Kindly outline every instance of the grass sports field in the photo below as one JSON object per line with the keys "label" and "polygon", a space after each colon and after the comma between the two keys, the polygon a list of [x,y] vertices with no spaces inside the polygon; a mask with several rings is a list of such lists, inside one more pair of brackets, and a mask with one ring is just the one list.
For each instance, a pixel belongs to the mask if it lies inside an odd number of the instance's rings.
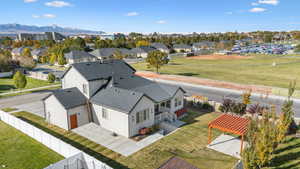
{"label": "grass sports field", "polygon": [[[165,74],[170,74],[199,77],[210,79],[226,81],[244,84],[250,84],[270,86],[285,88],[288,88],[289,82],[294,79],[297,79],[297,89],[300,89],[300,56],[287,56],[265,55],[255,55],[253,56],[248,56],[244,58],[237,57],[237,58],[222,59],[218,58],[209,58],[191,57],[193,58],[178,57],[172,58],[169,64],[162,67],[159,71]],[[132,64],[135,69],[139,70],[154,71],[156,70],[147,68],[147,63],[144,62],[140,63]]]}

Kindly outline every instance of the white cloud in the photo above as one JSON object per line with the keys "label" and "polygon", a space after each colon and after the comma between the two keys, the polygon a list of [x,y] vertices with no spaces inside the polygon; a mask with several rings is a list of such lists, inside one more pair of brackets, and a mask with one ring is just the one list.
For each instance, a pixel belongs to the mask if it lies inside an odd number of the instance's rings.
{"label": "white cloud", "polygon": [[24,0],[25,3],[30,3],[37,2],[37,0]]}
{"label": "white cloud", "polygon": [[43,18],[55,18],[57,16],[53,14],[45,14],[44,13]]}
{"label": "white cloud", "polygon": [[138,16],[140,14],[137,12],[130,12],[125,15],[127,16]]}
{"label": "white cloud", "polygon": [[259,0],[258,3],[261,4],[274,5],[278,5],[279,4],[279,0]]}
{"label": "white cloud", "polygon": [[164,24],[168,23],[164,20],[161,20],[157,21],[157,24]]}
{"label": "white cloud", "polygon": [[55,7],[63,7],[70,6],[72,5],[68,2],[62,1],[53,1],[45,3],[46,6]]}
{"label": "white cloud", "polygon": [[258,6],[260,4],[258,3],[254,2],[250,4],[253,6]]}
{"label": "white cloud", "polygon": [[248,11],[255,13],[257,13],[264,12],[268,9],[262,8],[253,8]]}
{"label": "white cloud", "polygon": [[232,12],[227,12],[224,14],[231,15],[234,13]]}
{"label": "white cloud", "polygon": [[39,15],[35,15],[35,14],[31,16],[34,18],[40,18],[40,16]]}

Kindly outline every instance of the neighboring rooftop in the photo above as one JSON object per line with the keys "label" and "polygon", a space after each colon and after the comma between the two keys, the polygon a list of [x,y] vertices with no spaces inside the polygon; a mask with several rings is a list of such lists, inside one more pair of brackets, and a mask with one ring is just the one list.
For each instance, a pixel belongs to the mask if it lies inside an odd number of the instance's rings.
{"label": "neighboring rooftop", "polygon": [[74,50],[70,51],[71,52],[65,54],[65,58],[68,59],[80,59],[87,58],[91,59],[95,58],[95,59],[97,58],[93,55],[87,52],[83,51],[75,50]]}
{"label": "neighboring rooftop", "polygon": [[157,169],[200,169],[196,167],[189,163],[184,160],[177,157],[172,157],[161,166]]}
{"label": "neighboring rooftop", "polygon": [[191,47],[191,46],[184,44],[177,44],[173,45],[173,48],[176,49],[176,48],[179,49],[190,49]]}

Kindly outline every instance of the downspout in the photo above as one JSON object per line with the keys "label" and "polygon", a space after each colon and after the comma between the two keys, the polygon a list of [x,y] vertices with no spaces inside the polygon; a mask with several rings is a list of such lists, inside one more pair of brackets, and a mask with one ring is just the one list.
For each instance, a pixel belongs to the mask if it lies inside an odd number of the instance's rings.
{"label": "downspout", "polygon": [[86,102],[88,111],[88,116],[89,122],[94,122],[93,117],[92,110],[91,109],[91,105],[88,99],[87,100]]}

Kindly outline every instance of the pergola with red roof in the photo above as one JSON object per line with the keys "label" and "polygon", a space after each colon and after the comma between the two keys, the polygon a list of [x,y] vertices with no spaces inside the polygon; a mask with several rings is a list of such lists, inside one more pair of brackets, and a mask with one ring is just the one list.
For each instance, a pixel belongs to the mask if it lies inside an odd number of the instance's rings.
{"label": "pergola with red roof", "polygon": [[208,144],[212,143],[211,142],[211,129],[213,128],[218,129],[224,132],[232,133],[233,134],[240,135],[241,137],[241,147],[240,152],[242,152],[243,147],[244,137],[247,131],[248,125],[250,121],[249,119],[243,118],[238,116],[227,114],[222,114],[217,118],[209,123],[208,126]]}

